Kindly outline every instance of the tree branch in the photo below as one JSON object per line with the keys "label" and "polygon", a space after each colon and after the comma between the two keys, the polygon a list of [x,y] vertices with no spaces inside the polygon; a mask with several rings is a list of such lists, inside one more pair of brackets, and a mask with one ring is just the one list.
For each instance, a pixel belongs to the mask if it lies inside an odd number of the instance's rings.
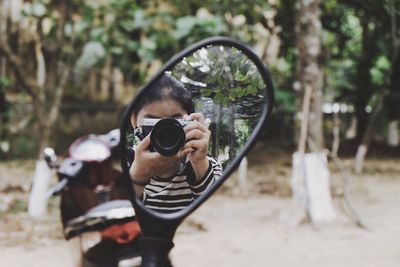
{"label": "tree branch", "polygon": [[60,107],[64,92],[64,88],[67,82],[70,75],[70,71],[71,71],[70,67],[65,67],[62,71],[61,78],[59,83],[57,87],[55,88],[55,92],[53,101],[54,101],[49,113],[48,120],[49,125],[51,128],[58,118]]}
{"label": "tree branch", "polygon": [[399,48],[399,42],[397,34],[397,25],[396,12],[394,0],[390,0],[389,2],[391,25],[391,29],[392,49],[392,66],[396,59]]}
{"label": "tree branch", "polygon": [[20,59],[14,54],[8,45],[1,41],[0,42],[0,54],[2,54],[8,61],[18,81],[22,86],[25,91],[33,98],[37,97],[35,92],[34,91],[35,86],[36,88],[36,84],[33,80],[26,76],[23,70],[22,63]]}

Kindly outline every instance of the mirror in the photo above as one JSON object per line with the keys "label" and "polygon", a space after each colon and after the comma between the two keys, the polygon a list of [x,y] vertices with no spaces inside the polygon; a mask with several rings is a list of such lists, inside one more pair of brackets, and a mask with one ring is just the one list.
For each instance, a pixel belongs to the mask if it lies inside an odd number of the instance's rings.
{"label": "mirror", "polygon": [[182,214],[192,207],[200,205],[229,175],[238,164],[250,147],[265,120],[270,109],[273,97],[273,88],[267,71],[251,52],[231,44],[217,43],[197,47],[183,56],[176,57],[149,82],[145,85],[132,102],[125,114],[121,134],[125,151],[126,165],[132,185],[136,204],[152,213],[163,214]]}

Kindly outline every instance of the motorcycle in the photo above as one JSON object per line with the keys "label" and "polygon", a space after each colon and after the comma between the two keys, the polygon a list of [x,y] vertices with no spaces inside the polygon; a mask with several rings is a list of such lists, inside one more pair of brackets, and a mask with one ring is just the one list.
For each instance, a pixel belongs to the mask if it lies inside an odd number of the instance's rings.
{"label": "motorcycle", "polygon": [[67,156],[60,163],[53,149],[48,147],[44,151],[44,157],[49,167],[57,172],[58,182],[47,191],[46,198],[60,195],[60,213],[65,238],[69,243],[72,250],[74,267],[130,267],[141,266],[141,256],[139,244],[140,228],[136,218],[135,212],[130,201],[128,192],[122,180],[123,176],[121,170],[114,163],[120,138],[120,130],[116,129],[104,135],[91,134],[79,138],[70,145]]}

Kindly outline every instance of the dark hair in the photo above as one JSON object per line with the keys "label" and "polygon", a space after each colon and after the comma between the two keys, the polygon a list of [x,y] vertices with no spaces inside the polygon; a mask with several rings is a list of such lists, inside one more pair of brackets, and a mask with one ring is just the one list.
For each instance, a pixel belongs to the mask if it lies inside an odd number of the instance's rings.
{"label": "dark hair", "polygon": [[183,109],[189,114],[195,112],[194,104],[193,102],[191,93],[186,89],[182,83],[172,76],[168,74],[163,74],[151,87],[147,88],[145,92],[137,99],[136,104],[133,108],[132,113],[137,115],[143,107],[156,101],[163,100],[173,100],[181,104]]}

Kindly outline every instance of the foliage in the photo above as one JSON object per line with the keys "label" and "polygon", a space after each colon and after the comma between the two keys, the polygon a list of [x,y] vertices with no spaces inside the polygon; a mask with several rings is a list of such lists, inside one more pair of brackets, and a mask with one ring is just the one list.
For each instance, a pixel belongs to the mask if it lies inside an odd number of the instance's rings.
{"label": "foliage", "polygon": [[[255,48],[259,55],[274,31],[278,32],[280,47],[278,58],[269,66],[276,88],[276,111],[293,117],[297,110],[298,95],[293,89],[297,57],[295,49],[295,5],[297,0],[255,0],[251,1],[229,0],[182,1],[174,0],[157,1],[108,0],[104,1],[74,0],[65,1],[67,10],[66,22],[62,29],[64,36],[61,49],[57,50],[62,22],[59,9],[61,1],[44,0],[32,1],[25,0],[19,26],[10,30],[18,31],[10,35],[12,44],[19,44],[14,49],[24,60],[25,74],[35,78],[38,65],[35,50],[35,38],[40,38],[43,46],[42,51],[47,67],[47,78],[60,62],[74,71],[66,90],[64,99],[86,100],[87,96],[80,88],[80,84],[92,70],[102,70],[110,67],[120,70],[124,76],[121,83],[137,88],[164,62],[181,49],[203,38],[218,35],[231,36]],[[354,106],[357,112],[364,110],[368,106],[374,108],[376,96],[384,91],[389,104],[385,106],[392,119],[398,117],[399,109],[395,100],[400,84],[390,73],[399,69],[400,60],[395,60],[394,37],[398,43],[399,28],[392,26],[391,15],[399,21],[400,0],[393,0],[395,9],[392,13],[391,1],[367,0],[323,0],[321,4],[321,9],[323,53],[319,62],[325,69],[325,102],[339,102]],[[237,98],[244,97],[259,85],[257,80],[249,82],[245,79],[249,70],[243,69],[243,64],[230,65],[233,70],[235,83],[240,85],[229,91],[229,96],[221,89],[214,99],[226,105]],[[8,68],[6,73],[0,77],[0,87],[5,93],[7,98],[19,101],[17,95],[29,95],[22,82],[11,75]],[[48,101],[44,106],[51,105],[55,85],[46,85],[43,90]],[[2,133],[6,128],[14,128],[9,124],[16,119],[2,123]],[[113,80],[109,72],[102,79]],[[9,137],[2,135],[0,142],[7,141]],[[202,94],[210,95],[211,91],[204,90]],[[6,113],[2,110],[0,116],[4,117]],[[217,87],[217,80],[211,81]]]}
{"label": "foliage", "polygon": [[[81,15],[79,27],[85,35],[85,30],[89,30],[90,41],[101,43],[112,57],[113,65],[121,69],[132,82],[141,82],[147,77],[149,65],[157,61],[164,62],[177,52],[187,46],[206,37],[221,35],[230,36],[254,43],[257,41],[257,35],[252,26],[259,21],[255,18],[262,16],[262,12],[270,5],[264,1],[254,1],[252,8],[240,1],[233,3],[229,1],[210,1],[206,3],[193,1],[183,3],[179,1],[148,1],[142,3],[126,0],[111,0],[104,4],[87,4],[81,3]],[[247,24],[243,14],[248,14],[252,22]]]}
{"label": "foliage", "polygon": [[218,45],[214,45],[201,48],[186,57],[172,68],[171,74],[182,82],[195,98],[196,112],[200,112],[204,114],[206,118],[211,120],[210,128],[212,133],[219,137],[219,141],[212,139],[209,149],[211,155],[218,156],[226,155],[227,151],[231,159],[235,156],[238,150],[244,146],[258,121],[263,108],[264,99],[271,96],[265,96],[265,91],[266,85],[254,63],[241,51],[235,48]]}
{"label": "foliage", "polygon": [[[393,41],[398,40],[400,33],[397,26],[391,20],[392,12],[389,0],[385,1],[370,0],[361,2],[356,0],[327,0],[321,2],[321,11],[323,52],[319,63],[325,68],[325,84],[324,95],[326,103],[340,102],[355,108],[355,114],[359,120],[358,136],[362,136],[368,123],[369,115],[365,110],[376,108],[376,96],[384,91],[388,94],[395,85],[391,80],[390,75],[392,71],[396,71],[395,52],[398,47],[393,47]],[[298,98],[292,89],[293,77],[297,59],[293,48],[296,41],[293,30],[295,23],[295,0],[281,0],[278,9],[277,22],[282,28],[280,35],[282,40],[281,57],[280,61],[284,63],[282,68],[277,65],[275,69],[280,69],[279,74],[274,76],[279,89],[276,96],[279,110],[294,112],[296,108],[294,102]],[[394,22],[399,21],[400,0],[393,0],[394,6]],[[385,108],[395,110],[395,105],[385,105]],[[396,97],[392,94],[388,99]]]}
{"label": "foliage", "polygon": [[263,95],[263,90],[266,86],[256,66],[240,51],[234,48],[219,46],[198,50],[192,55],[185,58],[183,62],[174,67],[174,74],[179,77],[183,77],[192,81],[192,87],[196,87],[196,83],[202,85],[197,87],[198,94],[204,97],[209,97],[213,99],[214,103],[226,107],[233,104],[242,102],[247,97]]}

